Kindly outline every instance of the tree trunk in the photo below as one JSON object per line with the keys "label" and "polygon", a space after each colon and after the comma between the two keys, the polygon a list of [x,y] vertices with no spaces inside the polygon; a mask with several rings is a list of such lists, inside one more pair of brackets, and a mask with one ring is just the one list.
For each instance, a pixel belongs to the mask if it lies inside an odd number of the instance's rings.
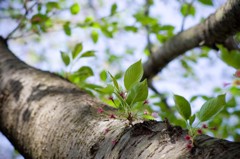
{"label": "tree trunk", "polygon": [[[122,119],[112,119],[108,116],[116,111],[96,99],[61,77],[51,73],[38,70],[31,67],[22,62],[11,53],[3,39],[0,38],[0,130],[6,136],[25,158],[37,159],[42,158],[46,159],[57,158],[80,158],[87,159],[92,158],[117,159],[160,159],[191,158],[222,159],[239,158],[240,143],[232,142],[209,137],[204,135],[198,137],[194,143],[194,147],[190,150],[185,146],[189,143],[183,138],[188,132],[179,127],[175,127],[169,124],[167,120],[162,122],[150,121],[140,122],[131,127],[126,125],[126,120]],[[229,0],[225,6],[220,9],[213,15],[209,17],[206,21],[175,36],[160,48],[145,65],[145,69],[149,74],[144,73],[146,77],[151,77],[155,74],[170,61],[186,51],[202,44],[210,46],[215,44],[224,42],[228,36],[230,36],[239,31],[239,14],[240,2],[237,0]],[[104,113],[98,113],[98,108],[103,108]]]}
{"label": "tree trunk", "polygon": [[175,36],[170,39],[166,42],[155,52],[150,56],[148,60],[144,65],[144,77],[149,79],[153,77],[158,73],[171,61],[177,57],[183,54],[187,51],[197,47],[204,46],[208,46],[217,49],[215,44],[222,44],[229,49],[239,49],[237,45],[232,42],[232,36],[240,31],[240,0],[228,0],[225,5],[220,8],[213,14],[208,17],[205,21],[194,26],[190,28],[185,31],[179,33]]}
{"label": "tree trunk", "polygon": [[[110,119],[108,114],[114,113],[114,110],[98,101],[66,80],[54,74],[48,72],[44,72],[33,68],[20,61],[14,56],[1,39],[0,42],[0,129],[24,157],[34,159],[45,158],[70,158],[74,159],[79,158],[87,159],[91,158],[108,159],[112,159],[116,158],[123,159],[147,159],[145,158],[157,159],[161,158],[165,159],[169,158],[173,159],[178,158],[239,158],[239,154],[240,144],[218,139],[211,138],[207,136],[202,136],[194,142],[194,147],[190,151],[186,146],[188,142],[183,138],[187,132],[178,127],[171,126],[167,121],[161,122],[151,121],[138,123],[131,127],[126,125],[126,120],[116,119]],[[97,113],[100,106],[105,112],[101,114]]]}

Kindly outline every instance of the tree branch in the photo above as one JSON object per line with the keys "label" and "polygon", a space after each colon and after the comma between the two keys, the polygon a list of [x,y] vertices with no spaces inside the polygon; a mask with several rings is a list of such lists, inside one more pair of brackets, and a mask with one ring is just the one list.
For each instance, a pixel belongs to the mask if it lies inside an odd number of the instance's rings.
{"label": "tree branch", "polygon": [[239,18],[240,12],[240,0],[228,0],[225,5],[221,7],[213,14],[208,17],[205,21],[182,32],[178,34],[170,39],[165,43],[155,52],[154,52],[144,64],[144,77],[150,79],[163,69],[166,65],[177,57],[183,54],[187,51],[196,47],[204,46],[215,47],[216,43],[224,44],[227,38],[232,36],[240,31],[240,22]]}
{"label": "tree branch", "polygon": [[[148,121],[136,124],[131,127],[125,125],[125,120],[121,119],[109,119],[108,112],[114,113],[114,109],[101,103],[97,100],[64,79],[48,72],[44,72],[33,68],[18,60],[7,47],[5,41],[0,38],[0,130],[11,142],[25,158],[37,159],[40,158],[80,158],[84,159],[95,158],[129,158],[134,159],[145,158],[149,158],[153,159],[162,157],[174,159],[181,158],[205,158],[218,159],[220,155],[223,158],[238,158],[239,154],[240,144],[236,142],[229,142],[225,140],[216,139],[205,136],[201,137],[194,142],[194,147],[191,151],[185,146],[189,143],[183,137],[188,133],[179,127],[172,126],[165,120],[164,122]],[[103,114],[96,113],[100,107],[104,110]]]}
{"label": "tree branch", "polygon": [[[183,16],[181,28],[181,32],[184,31],[184,27],[186,19],[190,11],[191,7],[192,7],[195,0],[192,0],[188,5],[187,11],[187,15],[185,16]],[[184,0],[182,4],[185,3],[186,3]]]}
{"label": "tree branch", "polygon": [[18,25],[10,32],[6,38],[6,40],[11,39],[11,37],[23,24],[23,22],[25,18],[28,14],[31,9],[36,5],[39,3],[37,2],[35,2],[32,6],[31,5],[28,9],[26,5],[27,2],[26,1],[23,5],[23,7],[25,10],[25,12],[21,19],[19,21]]}

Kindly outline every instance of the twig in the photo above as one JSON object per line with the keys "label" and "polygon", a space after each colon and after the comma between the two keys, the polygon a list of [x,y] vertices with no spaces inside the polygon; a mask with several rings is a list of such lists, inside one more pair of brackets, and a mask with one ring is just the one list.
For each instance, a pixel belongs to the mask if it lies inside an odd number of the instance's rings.
{"label": "twig", "polygon": [[[152,52],[152,43],[150,37],[150,30],[149,25],[146,25],[145,28],[147,32],[147,48],[151,56]],[[144,12],[145,16],[149,16],[149,12],[150,8],[149,0],[146,0],[145,9],[145,14]]]}
{"label": "twig", "polygon": [[[163,102],[166,106],[166,107],[170,109],[169,105],[168,105],[166,97],[162,94],[153,86],[152,81],[148,81],[148,87],[156,94],[160,97],[162,103]],[[150,30],[149,25],[146,25],[145,28],[147,32],[147,48],[150,54],[151,57],[153,51],[152,50],[152,43],[150,37]],[[150,8],[149,0],[146,0],[145,9],[145,16],[149,16],[149,12]]]}
{"label": "twig", "polygon": [[170,109],[170,107],[168,103],[167,102],[167,98],[154,87],[152,83],[152,79],[151,81],[148,81],[148,87],[156,94],[160,97],[162,104],[163,102],[165,106],[169,109]]}
{"label": "twig", "polygon": [[[187,15],[186,16],[183,16],[181,28],[181,32],[180,30],[181,33],[184,29],[185,22],[187,17]],[[190,9],[192,6],[195,0],[192,0],[189,4],[187,10],[187,14],[188,14],[190,10]],[[185,3],[186,3],[185,0],[182,2]]]}
{"label": "twig", "polygon": [[26,3],[24,3],[23,8],[25,9],[25,13],[24,14],[20,20],[19,24],[10,32],[6,38],[6,40],[10,39],[13,34],[21,27],[25,18],[28,14],[31,9],[36,5],[39,3],[37,2],[36,1],[33,5],[28,8],[26,7]]}

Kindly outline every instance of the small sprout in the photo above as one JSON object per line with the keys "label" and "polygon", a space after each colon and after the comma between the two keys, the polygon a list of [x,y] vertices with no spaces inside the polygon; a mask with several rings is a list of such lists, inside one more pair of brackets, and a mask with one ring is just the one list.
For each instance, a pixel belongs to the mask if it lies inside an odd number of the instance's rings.
{"label": "small sprout", "polygon": [[112,114],[108,117],[111,119],[116,119],[116,116],[113,114]]}
{"label": "small sprout", "polygon": [[153,116],[151,117],[158,118],[159,117],[157,112],[153,112],[151,115]]}
{"label": "small sprout", "polygon": [[[202,128],[198,128],[193,125],[196,116],[198,118],[200,122],[199,123],[205,122],[206,121],[212,119],[212,117],[219,113],[225,106],[226,104],[225,98],[226,94],[220,94],[222,95],[218,95],[216,98],[212,98],[205,102],[200,109],[196,114],[191,114],[191,106],[189,102],[183,97],[179,95],[174,95],[174,99],[176,107],[177,110],[183,119],[185,120],[186,126],[188,129],[190,133],[190,134],[185,136],[184,139],[188,141],[188,143],[187,148],[190,149],[193,147],[193,143],[196,136],[198,135],[202,135],[203,133],[203,129],[208,129],[208,127],[206,124],[202,124]],[[195,97],[190,100],[193,101],[192,99],[197,98]],[[239,81],[239,85],[240,83],[240,79],[238,79]],[[213,128],[210,129],[213,130]]]}
{"label": "small sprout", "polygon": [[103,113],[103,111],[104,111],[102,107],[101,107],[97,109],[98,114],[99,113]]}
{"label": "small sprout", "polygon": [[[118,111],[118,115],[117,117],[121,117],[125,118],[128,122],[127,126],[132,126],[135,120],[143,119],[142,120],[149,118],[152,119],[152,117],[149,117],[149,112],[142,112],[145,110],[138,108],[141,106],[145,104],[149,104],[150,103],[146,100],[148,96],[148,90],[147,81],[146,79],[142,81],[141,81],[143,77],[143,67],[140,59],[139,61],[135,63],[128,67],[124,74],[124,80],[123,78],[124,86],[126,88],[122,88],[117,81],[116,77],[115,77],[109,73],[111,77],[113,83],[108,85],[110,89],[111,87],[111,91],[103,92],[108,94],[112,93],[114,95],[114,99],[112,96],[108,97],[108,100],[111,100],[113,102],[114,106]],[[113,114],[109,114],[109,118],[114,119],[116,119],[116,116]],[[155,118],[159,117],[157,113],[154,113]],[[148,115],[147,117],[145,116]]]}
{"label": "small sprout", "polygon": [[207,129],[209,127],[205,124],[203,124],[202,127],[203,129]]}
{"label": "small sprout", "polygon": [[191,141],[191,136],[190,135],[186,135],[185,138],[185,140],[190,141]]}
{"label": "small sprout", "polygon": [[198,129],[197,132],[199,135],[203,134],[203,133],[202,129]]}

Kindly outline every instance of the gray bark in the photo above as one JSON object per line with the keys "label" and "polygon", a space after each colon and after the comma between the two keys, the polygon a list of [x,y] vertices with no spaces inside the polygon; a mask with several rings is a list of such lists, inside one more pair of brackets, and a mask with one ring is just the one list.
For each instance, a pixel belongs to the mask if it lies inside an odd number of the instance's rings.
{"label": "gray bark", "polygon": [[228,49],[239,49],[236,44],[232,43],[231,41],[233,35],[240,31],[240,0],[229,0],[213,14],[209,16],[206,20],[184,31],[179,33],[175,36],[170,39],[160,47],[157,51],[152,54],[144,65],[144,77],[150,79],[162,70],[166,65],[177,57],[194,48],[204,46],[208,46],[216,49],[216,44],[221,44],[225,45]]}

